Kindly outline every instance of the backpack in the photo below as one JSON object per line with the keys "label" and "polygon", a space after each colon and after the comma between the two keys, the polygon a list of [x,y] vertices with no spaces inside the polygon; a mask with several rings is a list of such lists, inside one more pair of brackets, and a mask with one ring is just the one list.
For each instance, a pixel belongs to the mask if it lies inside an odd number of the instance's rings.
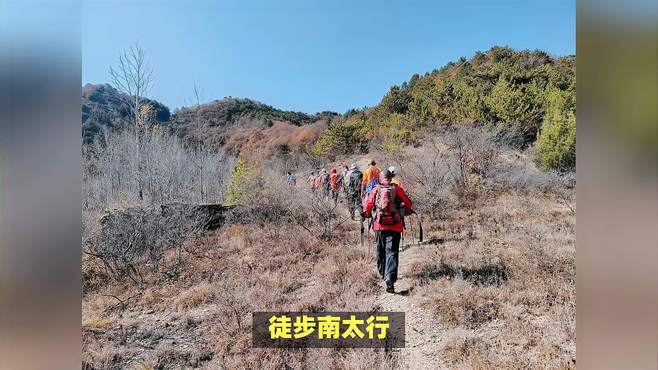
{"label": "backpack", "polygon": [[330,179],[330,186],[332,190],[335,190],[339,188],[339,183],[340,175],[336,174],[337,173],[332,173]]}
{"label": "backpack", "polygon": [[331,183],[329,174],[326,174],[326,173],[322,175],[321,183],[324,189],[329,190],[331,189]]}
{"label": "backpack", "polygon": [[361,187],[362,177],[362,172],[356,169],[352,171],[351,172],[349,176],[348,185],[348,186],[350,190],[355,192],[360,191]]}
{"label": "backpack", "polygon": [[397,187],[395,186],[381,185],[377,187],[377,192],[375,198],[375,205],[376,213],[375,220],[382,225],[394,225],[402,222],[399,207],[399,200],[397,197]]}
{"label": "backpack", "polygon": [[365,191],[366,193],[370,193],[375,187],[375,186],[379,184],[379,181],[378,176],[373,176],[371,180],[366,186]]}

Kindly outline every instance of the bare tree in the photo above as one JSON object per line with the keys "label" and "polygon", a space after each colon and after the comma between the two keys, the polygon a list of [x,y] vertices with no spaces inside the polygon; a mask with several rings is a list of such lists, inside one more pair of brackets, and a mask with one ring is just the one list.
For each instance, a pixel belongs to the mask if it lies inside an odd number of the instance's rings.
{"label": "bare tree", "polygon": [[[150,121],[153,111],[149,105],[144,104],[146,98],[152,87],[153,81],[153,70],[147,61],[144,50],[137,44],[133,44],[127,49],[120,53],[117,65],[109,69],[110,78],[115,88],[129,96],[128,103],[130,107],[136,129],[135,132],[138,138],[138,163],[141,163],[139,156],[141,156],[141,138],[143,130]],[[143,200],[143,186],[142,181],[139,181],[139,198]]]}
{"label": "bare tree", "polygon": [[144,123],[141,116],[143,114],[142,109],[145,99],[148,95],[152,87],[153,81],[153,70],[147,61],[144,50],[139,45],[135,44],[120,53],[118,62],[116,66],[110,67],[109,72],[111,81],[115,88],[124,93],[130,97],[129,103],[135,124],[140,125]]}
{"label": "bare tree", "polygon": [[[195,126],[200,127],[202,123],[202,117],[200,108],[203,94],[202,90],[195,81],[194,85],[195,107]],[[204,160],[196,161],[192,160],[199,174],[199,185],[202,202],[206,202],[206,197],[204,189]]]}

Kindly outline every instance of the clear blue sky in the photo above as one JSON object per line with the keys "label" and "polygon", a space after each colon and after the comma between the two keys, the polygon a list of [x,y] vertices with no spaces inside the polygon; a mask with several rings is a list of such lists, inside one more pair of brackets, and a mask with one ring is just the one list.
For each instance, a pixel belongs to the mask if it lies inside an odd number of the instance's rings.
{"label": "clear blue sky", "polygon": [[312,113],[323,110],[342,111],[377,104],[392,85],[408,80],[412,74],[430,71],[462,56],[470,57],[478,50],[484,51],[495,45],[505,45],[518,49],[542,49],[554,55],[575,54],[575,0],[515,1],[476,0],[442,1],[335,0],[325,1],[302,0],[232,1],[191,0],[187,1],[87,0],[83,2],[82,31],[83,83],[108,83],[108,67],[115,63],[121,50],[137,41],[146,52],[154,69],[156,80],[150,96],[173,108],[192,104],[194,81],[203,88],[205,100],[220,99],[225,96],[252,98],[279,108]]}

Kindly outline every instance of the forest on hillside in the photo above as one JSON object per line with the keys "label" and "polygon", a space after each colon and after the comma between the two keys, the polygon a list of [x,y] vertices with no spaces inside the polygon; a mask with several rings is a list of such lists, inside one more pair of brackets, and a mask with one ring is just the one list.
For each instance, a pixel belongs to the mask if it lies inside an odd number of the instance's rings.
{"label": "forest on hillside", "polygon": [[333,156],[355,152],[367,152],[372,146],[386,153],[394,154],[406,146],[420,144],[429,132],[434,132],[437,127],[454,124],[481,125],[493,125],[502,127],[507,141],[522,149],[537,142],[537,162],[545,169],[569,170],[575,167],[575,127],[576,75],[575,56],[553,57],[542,51],[518,51],[505,47],[494,47],[485,52],[478,52],[470,59],[463,58],[423,75],[414,74],[409,81],[392,87],[377,106],[351,110],[333,120],[314,146],[313,151],[316,155]]}

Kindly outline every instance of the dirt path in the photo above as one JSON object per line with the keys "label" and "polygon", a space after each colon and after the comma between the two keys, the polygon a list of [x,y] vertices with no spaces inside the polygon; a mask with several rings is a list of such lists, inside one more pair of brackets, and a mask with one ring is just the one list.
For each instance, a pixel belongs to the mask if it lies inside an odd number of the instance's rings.
{"label": "dirt path", "polygon": [[385,293],[382,288],[382,293],[378,296],[377,301],[382,310],[405,312],[406,339],[405,348],[394,351],[399,357],[401,366],[408,369],[432,369],[449,368],[440,357],[439,344],[444,337],[444,332],[440,324],[429,311],[422,307],[419,297],[415,294],[413,280],[409,275],[409,266],[415,261],[422,260],[426,255],[425,246],[416,244],[401,250],[400,255],[399,278],[395,285],[395,294]]}
{"label": "dirt path", "polygon": [[[398,357],[401,368],[410,369],[447,369],[451,368],[441,356],[440,347],[450,330],[445,329],[432,313],[425,308],[421,306],[421,299],[414,290],[414,279],[409,275],[410,267],[415,261],[422,261],[427,259],[430,252],[431,245],[423,245],[416,243],[412,245],[409,239],[406,246],[402,247],[399,258],[400,265],[398,272],[398,280],[395,285],[395,294],[385,293],[383,283],[381,292],[376,298],[375,303],[383,311],[405,312],[405,328],[406,339],[405,348],[392,350]],[[368,166],[368,158],[362,158],[356,161],[362,171]],[[372,243],[372,239],[365,241]]]}

